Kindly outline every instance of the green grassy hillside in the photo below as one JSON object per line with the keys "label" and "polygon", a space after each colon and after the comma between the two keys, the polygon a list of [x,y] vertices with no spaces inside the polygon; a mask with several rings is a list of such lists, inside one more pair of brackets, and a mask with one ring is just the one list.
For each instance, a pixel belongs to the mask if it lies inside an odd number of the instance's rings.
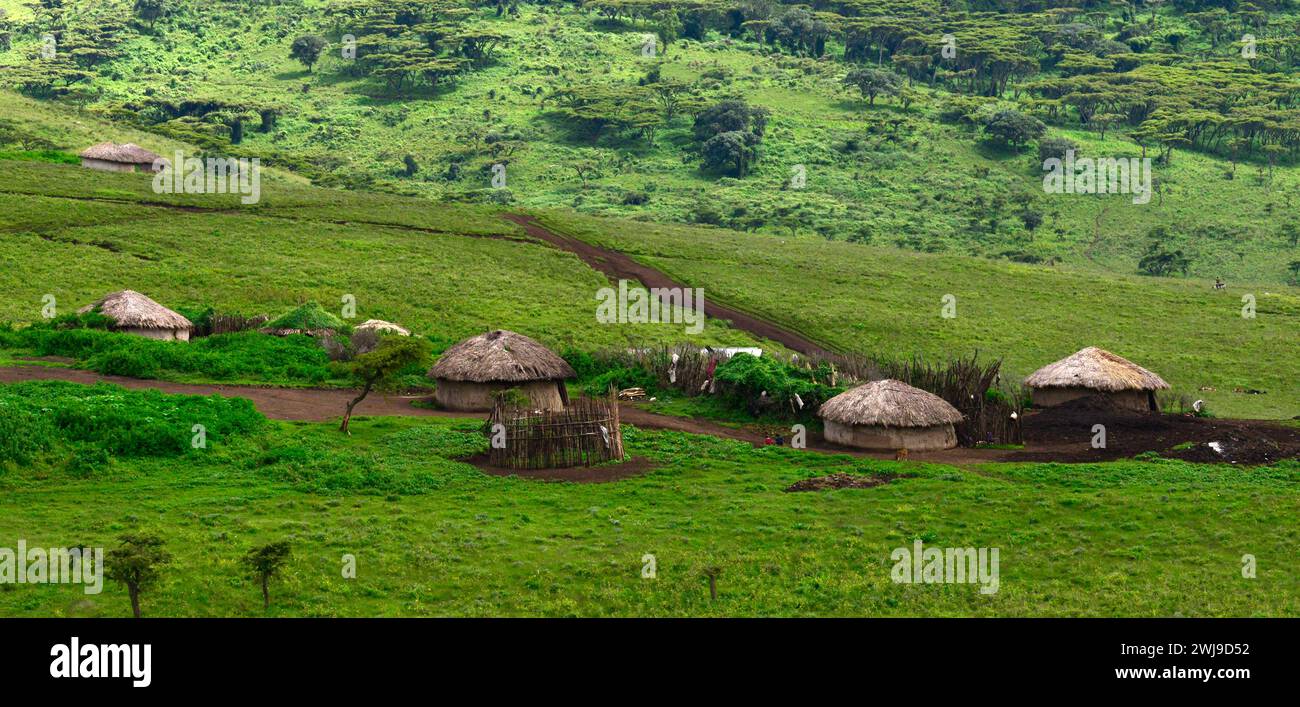
{"label": "green grassy hillside", "polygon": [[[770,448],[677,433],[628,431],[628,451],[658,464],[651,474],[606,484],[547,483],[490,476],[450,458],[486,446],[476,421],[358,420],[349,439],[328,424],[287,424],[175,458],[119,459],[96,468],[88,479],[31,468],[0,477],[0,536],[26,538],[30,547],[78,543],[114,548],[121,532],[157,532],[175,559],[142,601],[146,616],[1288,616],[1300,615],[1300,584],[1287,567],[1300,550],[1295,524],[1300,473],[1293,462],[1250,471],[1169,461],[1076,465],[1018,465],[967,471],[939,465],[899,464]],[[999,591],[982,595],[977,585],[912,585],[892,583],[890,553],[918,538],[932,547],[999,547]],[[108,582],[100,595],[85,596],[80,586],[34,585],[0,593],[0,616],[128,616],[130,607],[122,586]],[[294,552],[283,577],[271,583],[271,609],[264,613],[258,588],[237,563],[249,547],[288,539]],[[785,494],[797,480],[833,473],[905,475],[878,488]],[[1258,578],[1241,579],[1242,554],[1258,559]],[[710,602],[705,570],[718,569],[718,601]],[[656,579],[640,577],[648,553],[656,557]],[[343,578],[344,555],[355,557],[356,579]]]}
{"label": "green grassy hillside", "polygon": [[[484,206],[429,206],[419,199],[320,189],[285,183],[267,185],[261,203],[245,208],[235,196],[155,195],[147,176],[109,174],[69,166],[7,161],[0,175],[0,196],[17,207],[0,216],[0,287],[13,295],[0,303],[0,320],[33,321],[39,318],[44,294],[53,294],[65,312],[115,289],[136,288],[170,305],[274,315],[305,299],[337,304],[345,293],[357,296],[358,316],[400,321],[417,331],[454,339],[497,326],[519,330],[559,347],[596,348],[689,339],[683,326],[602,324],[595,321],[596,291],[608,283],[574,256],[528,240],[519,228]],[[1296,351],[1300,329],[1300,299],[1288,288],[1237,286],[1219,292],[1199,283],[901,251],[865,245],[586,217],[566,211],[540,214],[553,229],[631,254],[718,299],[787,326],[837,349],[895,356],[967,354],[974,350],[1006,359],[1008,375],[1017,377],[1090,344],[1111,349],[1161,373],[1182,393],[1205,399],[1219,416],[1290,418],[1300,410]],[[712,320],[696,341],[741,345],[753,340]],[[956,319],[941,317],[942,297],[956,296]],[[1241,298],[1255,296],[1256,318],[1243,319]],[[1234,388],[1262,390],[1263,394],[1237,393]]]}
{"label": "green grassy hillside", "polygon": [[[494,328],[506,328],[537,337],[560,349],[569,345],[591,348],[692,339],[681,326],[597,323],[595,292],[609,282],[573,256],[526,239],[519,227],[480,207],[434,207],[421,200],[286,185],[265,185],[262,201],[253,207],[240,206],[237,196],[154,195],[149,176],[105,173],[69,166],[3,161],[0,196],[9,207],[0,216],[0,291],[5,292],[0,319],[21,323],[40,320],[44,294],[52,294],[64,314],[114,290],[136,289],[171,307],[201,308],[211,306],[222,312],[277,315],[303,301],[314,300],[339,310],[344,295],[355,295],[357,316],[400,322],[418,332],[456,339]],[[715,322],[694,339],[702,343],[753,344],[751,338]]]}
{"label": "green grassy hillside", "polygon": [[[1104,347],[1161,373],[1178,391],[1206,400],[1217,415],[1288,418],[1300,413],[1296,362],[1300,344],[1300,299],[1293,289],[1264,284],[1238,285],[1219,292],[1205,284],[1146,277],[1108,275],[1065,267],[1038,266],[927,254],[801,238],[743,234],[724,230],[604,220],[553,211],[541,219],[557,230],[629,254],[692,285],[705,287],[710,296],[782,323],[828,345],[847,350],[902,355],[947,355],[975,350],[1006,359],[1006,374],[1017,378],[1088,345]],[[1254,296],[1256,317],[1242,318],[1242,296]],[[943,298],[955,296],[956,318],[943,318]],[[1263,390],[1264,394],[1236,393],[1235,388]]]}
{"label": "green grassy hillside", "polygon": [[[1293,148],[1271,168],[1258,147],[1233,166],[1220,141],[1217,155],[1182,150],[1155,171],[1161,194],[1146,205],[1130,204],[1127,196],[1045,195],[1039,159],[1031,148],[1019,152],[988,146],[969,122],[944,119],[958,95],[910,80],[906,98],[867,102],[841,82],[851,65],[839,58],[848,35],[831,33],[826,55],[816,58],[712,30],[699,41],[683,36],[648,59],[639,50],[660,21],[637,13],[638,3],[597,3],[588,7],[518,5],[518,15],[497,15],[492,7],[469,7],[458,25],[500,38],[492,55],[433,87],[393,89],[343,55],[343,35],[357,31],[365,48],[367,11],[325,3],[256,4],[239,9],[180,0],[150,29],[130,19],[129,2],[115,0],[78,19],[120,23],[111,60],[90,67],[91,78],[73,94],[89,113],[121,120],[212,149],[260,157],[322,183],[459,200],[504,201],[523,207],[555,207],[662,222],[698,221],[770,233],[813,235],[910,249],[1039,262],[1060,261],[1087,268],[1134,274],[1157,225],[1170,229],[1160,244],[1187,257],[1188,277],[1279,284],[1295,278],[1300,178]],[[690,111],[725,98],[739,98],[771,111],[759,159],[751,173],[739,179],[700,168]],[[564,91],[631,91],[667,81],[679,82],[695,102],[645,136],[629,129],[587,130],[560,110]],[[1133,34],[1154,37],[1151,62],[1176,62],[1198,76],[1197,60],[1232,58],[1228,45],[1214,46],[1182,14],[1169,9],[1149,27],[1146,15],[1129,24],[1118,12],[1058,20],[1065,27],[1072,20],[1098,34],[1096,52],[1114,54],[1113,42]],[[1051,125],[1047,134],[1072,138],[1085,156],[1138,156],[1143,150],[1126,136],[1134,127],[1120,124],[1106,134],[1062,118]],[[1186,75],[1143,67],[1132,75],[1156,75],[1186,110],[1237,97],[1194,96]],[[893,12],[913,23],[933,9],[845,4],[830,22],[851,24],[853,16]],[[330,44],[310,71],[289,56],[294,39],[316,32]],[[265,130],[250,121],[235,146],[223,114],[275,110],[276,122]],[[1047,114],[1061,105],[1021,94],[1019,85],[996,105]],[[38,48],[36,34],[19,34],[0,64],[20,65]],[[50,138],[61,147],[78,149],[94,137],[81,132]],[[1172,53],[1164,39],[1174,31],[1191,35],[1182,54]],[[1064,72],[1054,67],[1023,77],[1021,84],[1060,79]],[[505,190],[491,190],[492,164],[507,165]],[[1272,79],[1243,64],[1241,81]],[[792,169],[806,170],[806,187],[791,188]],[[1290,15],[1281,15],[1267,32],[1284,34]],[[629,104],[626,110],[653,113],[658,109]],[[628,12],[598,10],[626,5]]]}

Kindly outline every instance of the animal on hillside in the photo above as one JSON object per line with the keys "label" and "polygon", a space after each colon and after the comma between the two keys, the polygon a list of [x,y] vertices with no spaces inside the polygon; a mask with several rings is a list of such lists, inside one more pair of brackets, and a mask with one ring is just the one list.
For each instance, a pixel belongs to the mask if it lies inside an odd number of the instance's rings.
{"label": "animal on hillside", "polygon": [[895,461],[906,461],[908,458],[908,453],[909,453],[907,448],[901,448],[896,450],[895,457]]}

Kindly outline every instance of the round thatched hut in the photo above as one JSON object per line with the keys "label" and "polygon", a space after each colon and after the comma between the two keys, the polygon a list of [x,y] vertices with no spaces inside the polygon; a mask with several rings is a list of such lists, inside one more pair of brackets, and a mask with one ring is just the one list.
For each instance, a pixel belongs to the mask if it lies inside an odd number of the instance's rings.
{"label": "round thatched hut", "polygon": [[515,387],[525,394],[538,410],[560,410],[567,402],[566,380],[577,375],[567,362],[533,339],[511,331],[497,330],[465,340],[452,346],[443,353],[427,375],[437,381],[435,401],[445,409],[467,411],[484,411],[492,409],[494,393]]}
{"label": "round thatched hut", "polygon": [[288,336],[298,334],[314,337],[331,337],[346,327],[342,320],[325,309],[318,302],[311,301],[301,305],[274,320],[268,322],[258,331],[277,336]]}
{"label": "round thatched hut", "polygon": [[962,414],[942,398],[897,380],[885,379],[861,385],[834,397],[822,404],[818,414],[823,419],[825,439],[833,443],[866,449],[889,450],[923,450],[946,449],[956,446],[957,440],[953,424],[962,420]]}
{"label": "round thatched hut", "polygon": [[377,333],[382,334],[395,334],[401,336],[410,336],[410,331],[394,323],[376,319],[369,319],[354,327],[354,331],[373,330]]}
{"label": "round thatched hut", "polygon": [[106,171],[129,172],[155,172],[154,163],[160,156],[135,144],[127,143],[119,145],[110,141],[97,144],[86,149],[79,154],[82,167]]}
{"label": "round thatched hut", "polygon": [[1039,369],[1025,379],[1025,385],[1032,389],[1032,401],[1035,406],[1048,407],[1086,396],[1105,395],[1120,407],[1140,411],[1159,410],[1154,391],[1170,387],[1160,376],[1122,357],[1096,347],[1087,347],[1070,356]]}
{"label": "round thatched hut", "polygon": [[188,341],[194,325],[185,317],[159,304],[143,294],[130,290],[124,290],[109,294],[97,301],[80,309],[80,314],[94,311],[112,320],[114,330],[162,340]]}

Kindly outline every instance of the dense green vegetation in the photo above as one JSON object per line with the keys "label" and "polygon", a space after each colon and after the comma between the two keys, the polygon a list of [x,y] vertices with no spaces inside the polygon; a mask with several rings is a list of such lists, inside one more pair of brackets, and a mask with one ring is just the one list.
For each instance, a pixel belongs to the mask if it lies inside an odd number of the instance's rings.
{"label": "dense green vegetation", "polygon": [[31,356],[55,356],[73,359],[79,366],[108,375],[179,380],[270,383],[285,385],[321,384],[333,376],[326,351],[316,341],[301,335],[278,337],[252,332],[224,334],[200,338],[188,343],[169,342],[94,329],[59,329],[39,325],[20,329],[0,329],[0,348]]}
{"label": "dense green vegetation", "polygon": [[[1300,586],[1289,567],[1300,548],[1295,526],[1300,470],[1293,462],[1254,470],[1159,461],[1082,465],[995,466],[977,469],[860,460],[669,433],[627,431],[628,450],[659,465],[647,475],[607,484],[548,483],[488,476],[455,459],[486,447],[476,420],[356,418],[352,437],[343,437],[334,424],[274,424],[262,433],[235,436],[177,459],[116,457],[85,479],[42,466],[10,468],[0,477],[0,536],[26,538],[31,546],[77,543],[115,547],[122,532],[157,534],[173,559],[142,599],[145,615],[260,616],[264,612],[257,584],[238,563],[250,548],[287,539],[294,547],[268,611],[271,615],[353,616],[428,615],[666,616],[675,615],[1275,616],[1300,614]],[[936,546],[1000,547],[1000,589],[983,596],[974,585],[903,585],[890,582],[890,552],[917,539]],[[128,616],[131,607],[123,587],[110,582],[99,596],[85,596],[77,586],[31,585],[0,593],[0,614],[8,616]],[[903,475],[878,488],[785,494],[795,480],[837,473]],[[710,603],[704,570],[719,566],[719,601]],[[1258,579],[1241,579],[1241,555],[1258,558]],[[657,579],[640,578],[647,552],[657,559]],[[344,554],[356,556],[356,579],[342,578]]]}
{"label": "dense green vegetation", "polygon": [[[838,0],[809,7],[758,0],[603,0],[582,5],[386,0],[268,4],[169,0],[147,21],[127,1],[52,0],[34,12],[14,8],[9,52],[0,52],[0,78],[12,88],[149,132],[136,141],[167,154],[179,141],[215,153],[258,157],[323,184],[531,207],[565,207],[656,221],[693,221],[751,230],[1037,262],[1064,262],[1131,274],[1150,250],[1187,259],[1166,275],[1278,283],[1294,280],[1300,190],[1296,11],[1286,0],[1240,5],[1197,0],[1137,5]],[[1044,194],[1040,156],[1004,130],[1018,115],[1045,124],[1048,137],[1069,139],[1082,157],[1156,157],[1153,201],[1134,206],[1127,195]],[[102,137],[17,120],[6,141],[27,150],[48,146],[77,150]],[[730,99],[766,112],[763,127],[726,124],[706,136],[707,112]],[[49,61],[36,61],[44,32],[54,32],[62,50]],[[320,54],[309,67],[301,61],[302,39]],[[503,189],[493,189],[494,165],[505,166]]]}
{"label": "dense green vegetation", "polygon": [[201,425],[203,445],[220,441],[227,436],[257,431],[265,420],[246,399],[233,398],[165,395],[157,391],[130,391],[111,385],[86,386],[70,383],[50,381],[13,384],[0,389],[0,467],[18,464],[45,468],[51,459],[76,475],[91,473],[96,463],[107,463],[110,457],[176,457],[197,449]]}

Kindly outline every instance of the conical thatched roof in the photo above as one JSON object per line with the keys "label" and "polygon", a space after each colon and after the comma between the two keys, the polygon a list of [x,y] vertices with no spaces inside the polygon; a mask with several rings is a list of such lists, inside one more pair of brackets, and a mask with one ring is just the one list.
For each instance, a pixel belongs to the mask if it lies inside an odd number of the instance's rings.
{"label": "conical thatched roof", "polygon": [[447,349],[428,373],[430,378],[484,383],[493,382],[520,382],[569,379],[577,375],[567,362],[536,341],[526,336],[506,330],[496,330],[460,342]]}
{"label": "conical thatched roof", "polygon": [[940,397],[893,379],[886,379],[871,382],[854,388],[832,398],[821,405],[818,414],[825,420],[846,425],[876,425],[892,427],[925,427],[960,422],[963,417],[959,411]]}
{"label": "conical thatched roof", "polygon": [[1025,379],[1025,385],[1035,388],[1079,387],[1106,392],[1116,392],[1128,390],[1151,390],[1166,389],[1170,387],[1160,376],[1117,355],[1096,347],[1087,347],[1068,357],[1041,368]]}
{"label": "conical thatched roof", "polygon": [[78,155],[83,158],[122,163],[139,164],[145,163],[151,164],[161,156],[135,144],[129,143],[118,145],[110,141],[97,144],[86,149]]}
{"label": "conical thatched roof", "polygon": [[378,332],[383,333],[392,333],[403,336],[410,336],[410,331],[396,324],[382,320],[374,319],[369,319],[353,328],[359,330],[373,329]]}
{"label": "conical thatched roof", "polygon": [[159,304],[143,294],[130,290],[124,290],[109,294],[97,301],[80,309],[80,314],[95,311],[113,320],[117,326],[138,328],[171,330],[192,329],[193,325],[187,318]]}

